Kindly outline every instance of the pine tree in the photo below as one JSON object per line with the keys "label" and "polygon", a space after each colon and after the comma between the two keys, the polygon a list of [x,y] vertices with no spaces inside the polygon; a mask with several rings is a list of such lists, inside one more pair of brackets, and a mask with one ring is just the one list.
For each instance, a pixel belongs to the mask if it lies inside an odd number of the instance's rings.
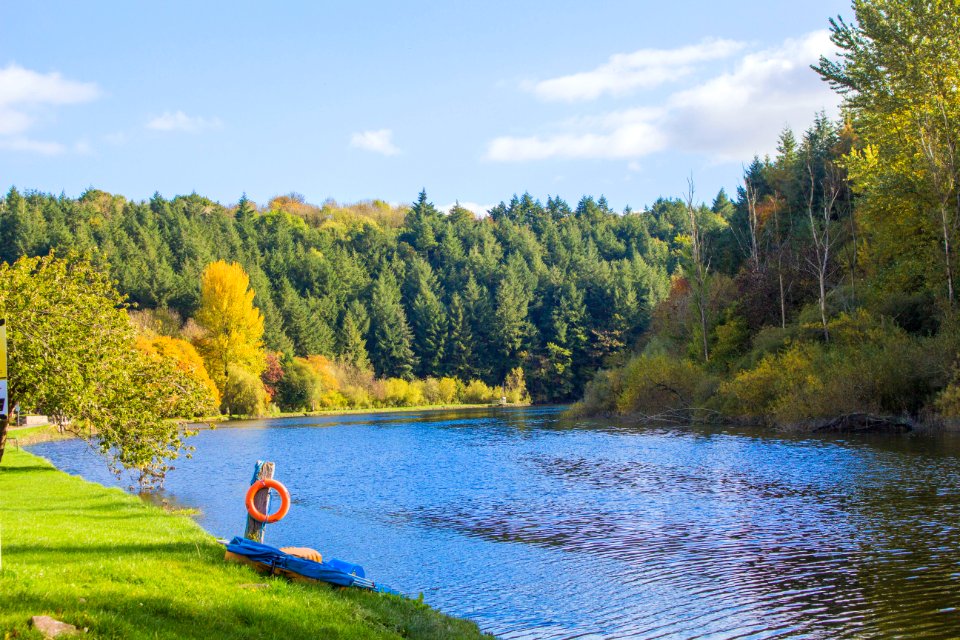
{"label": "pine tree", "polygon": [[404,225],[405,230],[400,239],[409,244],[422,255],[426,257],[432,255],[438,244],[436,237],[436,226],[440,221],[440,213],[427,199],[425,188],[420,193],[416,202],[407,214]]}
{"label": "pine tree", "polygon": [[366,334],[370,323],[363,305],[355,300],[345,312],[338,340],[338,354],[341,360],[361,369],[368,369],[370,365],[369,357],[366,347]]}
{"label": "pine tree", "polygon": [[496,302],[496,322],[495,335],[501,359],[496,369],[497,378],[502,379],[506,372],[519,365],[523,357],[524,345],[531,328],[528,319],[528,299],[515,269],[508,270],[497,291]]}
{"label": "pine tree", "polygon": [[475,345],[484,345],[486,348],[473,350],[475,357],[472,366],[474,375],[489,382],[494,365],[499,358],[498,350],[494,346],[495,321],[488,291],[478,283],[474,276],[470,273],[463,294],[463,302],[468,328]]}
{"label": "pine tree", "polygon": [[417,368],[418,377],[424,377],[438,374],[440,370],[445,346],[446,315],[437,297],[425,282],[421,282],[420,290],[414,301],[411,312],[412,328],[415,339],[414,348],[419,364]]}
{"label": "pine tree", "polygon": [[572,369],[570,373],[570,386],[565,392],[566,397],[571,397],[576,389],[583,383],[588,375],[587,367],[588,363],[588,342],[586,325],[589,319],[581,290],[568,282],[562,292],[559,304],[553,314],[553,326],[556,343],[570,352],[572,361]]}
{"label": "pine tree", "polygon": [[330,355],[332,351],[333,335],[328,325],[313,312],[308,302],[301,297],[285,277],[280,284],[280,302],[285,332],[293,341],[295,353],[302,357],[315,354]]}
{"label": "pine tree", "polygon": [[412,379],[416,361],[411,345],[413,336],[401,303],[400,291],[395,279],[389,272],[383,272],[373,287],[371,304],[371,327],[369,351],[377,375]]}
{"label": "pine tree", "polygon": [[448,323],[449,327],[445,363],[446,373],[467,380],[477,377],[477,370],[473,363],[474,351],[473,337],[467,313],[462,299],[458,293],[454,292],[451,298],[448,314]]}

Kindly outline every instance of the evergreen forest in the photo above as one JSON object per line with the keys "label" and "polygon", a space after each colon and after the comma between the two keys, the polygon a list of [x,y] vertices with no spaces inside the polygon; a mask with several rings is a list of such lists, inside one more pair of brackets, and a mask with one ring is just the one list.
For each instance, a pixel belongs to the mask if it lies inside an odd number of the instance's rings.
{"label": "evergreen forest", "polygon": [[[526,194],[502,203],[481,218],[456,205],[449,213],[438,212],[422,191],[411,207],[393,207],[377,200],[343,207],[332,202],[314,207],[295,194],[278,197],[260,208],[243,197],[236,206],[226,207],[195,194],[165,199],[158,194],[145,203],[91,189],[76,198],[10,189],[0,204],[0,260],[12,262],[22,256],[78,254],[89,257],[110,275],[137,310],[149,311],[158,332],[178,336],[200,307],[200,276],[207,265],[218,260],[240,263],[247,274],[263,319],[266,350],[299,357],[318,355],[362,366],[370,363],[377,376],[406,379],[448,376],[500,385],[511,370],[521,366],[534,401],[566,401],[578,397],[589,377],[635,342],[650,322],[651,310],[668,295],[671,277],[680,267],[686,212],[681,202],[662,200],[645,212],[613,212],[604,198],[583,197],[573,208],[561,199],[548,198],[545,204]],[[735,209],[723,193],[718,194],[710,215],[720,227]]]}

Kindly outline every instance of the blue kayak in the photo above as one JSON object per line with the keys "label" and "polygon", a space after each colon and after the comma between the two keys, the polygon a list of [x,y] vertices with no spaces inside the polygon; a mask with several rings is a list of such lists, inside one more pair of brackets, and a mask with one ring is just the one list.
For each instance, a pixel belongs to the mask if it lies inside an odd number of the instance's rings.
{"label": "blue kayak", "polygon": [[228,554],[244,557],[247,561],[257,564],[271,573],[320,581],[344,587],[354,587],[379,592],[401,595],[396,591],[366,578],[363,568],[358,565],[335,559],[317,562],[286,553],[277,548],[240,537],[234,537],[226,547]]}

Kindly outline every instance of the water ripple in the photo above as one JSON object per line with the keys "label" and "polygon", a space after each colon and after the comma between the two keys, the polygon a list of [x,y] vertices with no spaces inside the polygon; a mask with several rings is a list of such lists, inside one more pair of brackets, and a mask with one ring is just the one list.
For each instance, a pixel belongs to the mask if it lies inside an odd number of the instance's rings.
{"label": "water ripple", "polygon": [[[828,438],[776,437],[749,431],[639,429],[595,421],[581,424],[562,423],[554,409],[260,420],[200,434],[194,459],[180,463],[167,487],[180,501],[203,509],[202,524],[217,535],[233,535],[243,523],[240,496],[249,478],[249,463],[260,457],[278,460],[278,475],[294,491],[294,508],[282,525],[271,529],[267,539],[278,544],[313,544],[327,554],[362,562],[370,575],[408,593],[424,592],[426,601],[450,613],[473,618],[486,630],[506,639],[577,638],[960,638],[960,553],[957,538],[960,515],[960,438]],[[78,455],[72,442],[36,447],[60,466],[106,483],[93,457]]]}

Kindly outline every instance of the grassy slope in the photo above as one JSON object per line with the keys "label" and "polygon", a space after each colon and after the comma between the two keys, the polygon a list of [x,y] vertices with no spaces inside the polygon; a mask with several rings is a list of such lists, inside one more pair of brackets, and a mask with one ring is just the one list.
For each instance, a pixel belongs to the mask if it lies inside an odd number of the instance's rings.
{"label": "grassy slope", "polygon": [[[7,638],[41,637],[26,626],[30,616],[46,614],[89,630],[88,638],[376,638],[482,638],[474,623],[446,617],[415,601],[352,590],[339,590],[323,585],[300,585],[261,576],[244,567],[223,562],[223,548],[187,516],[167,513],[117,489],[107,488],[58,471],[45,461],[26,452],[8,449],[0,466],[0,522],[2,538],[2,566],[0,577],[0,629]],[[241,586],[264,582],[270,586],[260,589]]]}

